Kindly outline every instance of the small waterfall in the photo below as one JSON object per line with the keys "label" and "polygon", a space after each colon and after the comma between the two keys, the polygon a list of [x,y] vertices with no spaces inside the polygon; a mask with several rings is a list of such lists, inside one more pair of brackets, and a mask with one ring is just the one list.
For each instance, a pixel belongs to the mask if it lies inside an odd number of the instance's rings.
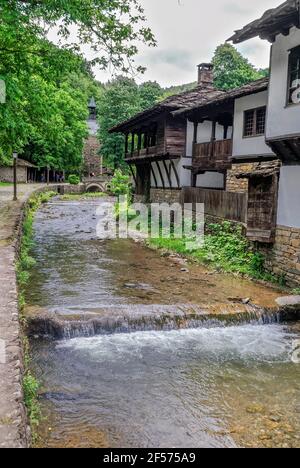
{"label": "small waterfall", "polygon": [[205,328],[235,326],[250,324],[264,325],[299,320],[300,316],[300,311],[275,310],[271,311],[267,311],[251,304],[243,306],[243,310],[234,313],[222,312],[224,313],[213,314],[208,311],[199,310],[194,306],[191,310],[188,306],[175,308],[172,312],[155,312],[143,311],[143,305],[138,313],[136,310],[130,313],[128,307],[125,311],[120,308],[116,310],[112,308],[109,313],[95,317],[81,315],[78,319],[70,319],[66,316],[53,315],[49,314],[47,316],[35,317],[29,320],[28,325],[28,331],[31,336],[45,336],[56,339],[69,339],[83,337],[91,337],[104,334],[123,333],[131,333],[139,331],[167,331],[194,328]]}

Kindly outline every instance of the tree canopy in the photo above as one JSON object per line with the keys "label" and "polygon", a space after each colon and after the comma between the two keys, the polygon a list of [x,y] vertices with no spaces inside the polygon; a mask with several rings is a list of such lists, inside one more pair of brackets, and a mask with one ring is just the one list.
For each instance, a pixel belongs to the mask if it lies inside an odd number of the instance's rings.
{"label": "tree canopy", "polygon": [[214,66],[214,84],[218,89],[227,90],[233,89],[245,85],[266,75],[266,73],[260,72],[240,53],[230,44],[226,43],[217,47],[212,62]]}
{"label": "tree canopy", "polygon": [[144,12],[138,0],[8,0],[0,0],[1,25],[6,26],[8,36],[6,42],[0,44],[0,52],[17,51],[21,54],[28,53],[37,53],[44,54],[45,50],[37,40],[45,38],[49,29],[55,27],[58,31],[58,35],[64,43],[71,40],[75,29],[77,38],[76,43],[68,42],[68,47],[77,52],[81,45],[89,45],[96,54],[93,64],[97,63],[104,68],[111,64],[118,69],[128,71],[132,65],[133,58],[137,54],[139,41],[151,45],[155,45],[154,37],[150,29],[144,26],[145,20]]}
{"label": "tree canopy", "polygon": [[134,80],[121,76],[106,85],[100,101],[99,123],[100,123],[99,137],[102,145],[101,151],[107,165],[114,168],[119,167],[126,167],[124,160],[124,136],[121,134],[110,134],[108,129],[119,123],[126,120],[137,113],[145,109],[153,106],[160,98],[163,91],[156,82],[147,82],[138,86]]}
{"label": "tree canopy", "polygon": [[[97,63],[101,68],[106,68],[110,65],[126,72],[134,66],[133,62],[139,41],[154,45],[154,39],[150,30],[142,25],[145,20],[142,9],[137,0],[0,0],[0,79],[6,83],[6,102],[0,105],[0,163],[10,164],[12,151],[18,151],[21,156],[41,166],[49,165],[53,168],[71,170],[78,169],[81,162],[84,139],[87,135],[87,102],[92,95],[99,101],[103,87],[95,81],[91,71],[93,65]],[[95,53],[96,59],[88,63],[81,54],[80,45],[89,45]],[[54,25],[62,42],[56,46],[48,40],[47,33]],[[74,31],[76,31],[76,43],[72,43]]]}

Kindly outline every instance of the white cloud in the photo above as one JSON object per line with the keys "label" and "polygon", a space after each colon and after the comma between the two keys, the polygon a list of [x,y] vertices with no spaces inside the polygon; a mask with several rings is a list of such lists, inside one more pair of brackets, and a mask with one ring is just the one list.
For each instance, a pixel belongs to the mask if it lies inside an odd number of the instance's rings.
{"label": "white cloud", "polygon": [[[196,77],[196,65],[202,62],[210,61],[215,49],[219,44],[224,42],[233,34],[234,30],[239,29],[251,21],[261,16],[266,10],[280,4],[279,0],[274,5],[274,0],[253,0],[249,3],[235,0],[216,0],[209,2],[202,0],[139,0],[145,9],[146,16],[149,24],[156,36],[158,43],[158,48],[152,49],[141,46],[139,55],[136,59],[137,63],[147,67],[147,72],[139,80],[155,80],[164,86],[195,81]],[[270,45],[265,41],[254,39],[237,47],[256,67],[268,67]],[[97,78],[103,82],[110,78],[110,74],[99,70],[95,70]]]}

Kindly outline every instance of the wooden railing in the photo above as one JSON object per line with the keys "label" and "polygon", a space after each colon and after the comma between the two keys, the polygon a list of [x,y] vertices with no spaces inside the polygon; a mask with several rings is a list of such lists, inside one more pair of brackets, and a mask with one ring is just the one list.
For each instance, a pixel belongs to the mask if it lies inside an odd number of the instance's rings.
{"label": "wooden railing", "polygon": [[148,157],[155,156],[157,153],[157,146],[151,146],[153,147],[144,148],[139,150],[135,150],[134,152],[127,153],[126,155],[126,159],[136,158],[146,156],[150,156]]}
{"label": "wooden railing", "polygon": [[183,187],[181,197],[181,202],[194,204],[203,202],[205,214],[218,218],[235,221],[243,223],[246,223],[247,213],[247,195],[244,193],[227,192],[222,190],[217,190],[201,188]]}
{"label": "wooden railing", "polygon": [[209,169],[214,169],[225,170],[231,167],[231,163],[230,158],[232,155],[232,142],[231,138],[226,140],[222,140],[211,142],[204,143],[194,144],[193,155],[193,166],[198,168]]}

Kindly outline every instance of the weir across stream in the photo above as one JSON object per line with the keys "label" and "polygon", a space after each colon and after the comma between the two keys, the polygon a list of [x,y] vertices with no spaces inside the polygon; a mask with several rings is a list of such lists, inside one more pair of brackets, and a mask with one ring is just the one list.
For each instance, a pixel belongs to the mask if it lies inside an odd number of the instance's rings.
{"label": "weir across stream", "polygon": [[36,260],[26,294],[27,310],[33,357],[33,370],[42,384],[40,395],[45,422],[40,427],[40,445],[50,447],[189,447],[299,446],[300,366],[292,362],[293,343],[300,337],[297,323],[286,323],[286,319],[297,318],[279,310],[275,301],[281,292],[236,277],[215,272],[195,264],[182,265],[183,260],[174,256],[166,257],[130,240],[101,241],[95,237],[96,209],[101,200],[65,202],[55,199],[40,209],[36,216],[34,256]]}

